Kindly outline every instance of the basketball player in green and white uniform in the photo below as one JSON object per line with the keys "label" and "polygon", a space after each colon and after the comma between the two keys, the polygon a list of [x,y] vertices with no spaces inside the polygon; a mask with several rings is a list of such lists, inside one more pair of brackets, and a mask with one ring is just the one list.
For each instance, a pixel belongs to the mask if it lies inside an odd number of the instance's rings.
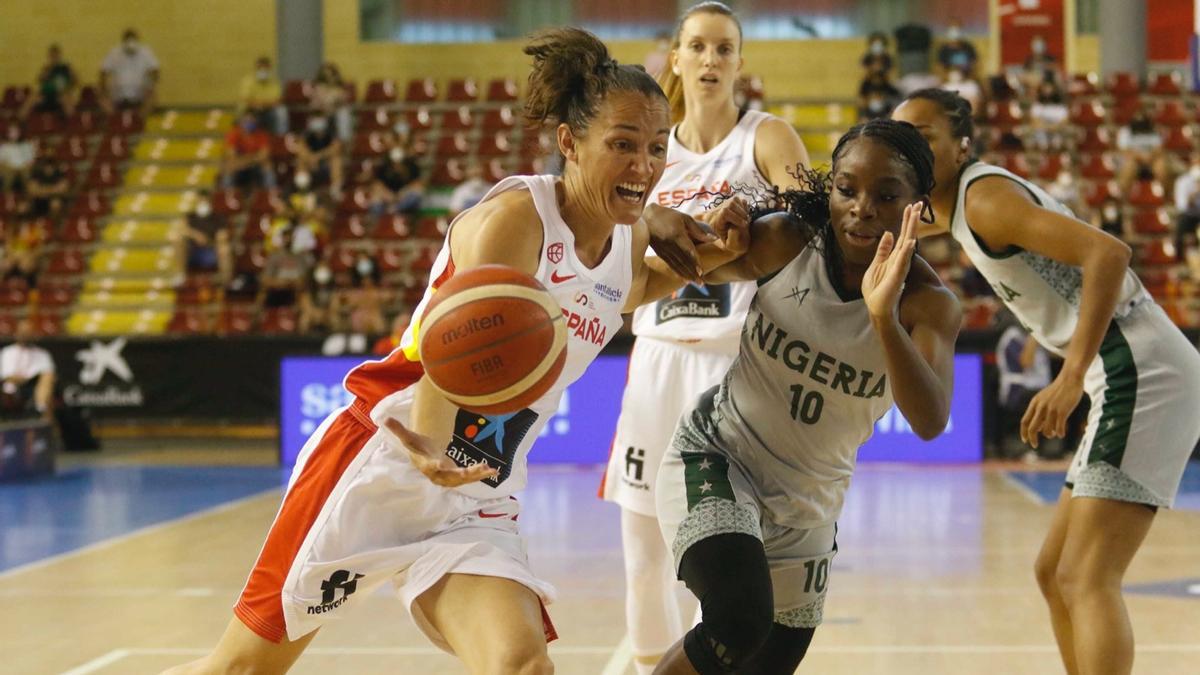
{"label": "basketball player in green and white uniform", "polygon": [[1151,298],[1129,266],[1132,251],[1125,243],[1081,221],[1037,186],[1000,168],[973,160],[970,153],[973,130],[970,104],[952,92],[930,89],[913,93],[893,112],[893,118],[916,125],[928,141],[935,155],[934,223],[922,233],[949,232],[999,296],[1041,344],[1064,359],[1063,369],[1053,382],[1033,398],[1021,422],[1021,436],[1036,447],[1039,437],[1064,437],[1068,417],[1086,392],[1092,401],[1084,437],[1069,470],[1049,532],[1036,562],[1036,576],[1049,607],[1061,657],[1069,673],[1130,673],[1134,652],[1131,625],[1121,595],[1122,577],[1145,537],[1159,507],[1171,507],[1189,456],[1200,437],[1200,355]]}

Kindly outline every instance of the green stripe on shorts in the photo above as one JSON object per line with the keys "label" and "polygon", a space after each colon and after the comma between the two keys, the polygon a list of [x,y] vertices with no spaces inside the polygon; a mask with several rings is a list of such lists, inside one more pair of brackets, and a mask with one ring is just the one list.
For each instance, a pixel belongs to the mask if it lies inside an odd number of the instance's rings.
{"label": "green stripe on shorts", "polygon": [[721,455],[706,453],[681,452],[681,457],[684,464],[684,476],[687,496],[688,510],[691,511],[703,498],[714,497],[736,502],[728,476],[729,465],[726,458]]}
{"label": "green stripe on shorts", "polygon": [[1137,370],[1130,347],[1115,321],[1112,321],[1102,343],[1099,353],[1103,363],[1106,385],[1103,404],[1096,434],[1088,456],[1088,464],[1103,462],[1119,468],[1125,451],[1137,398]]}

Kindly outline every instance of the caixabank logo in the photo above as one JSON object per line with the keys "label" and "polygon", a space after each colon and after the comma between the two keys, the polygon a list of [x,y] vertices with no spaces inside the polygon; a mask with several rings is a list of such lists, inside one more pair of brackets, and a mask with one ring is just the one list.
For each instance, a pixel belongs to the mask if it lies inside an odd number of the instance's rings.
{"label": "caixabank logo", "polygon": [[78,383],[64,387],[64,399],[69,405],[91,407],[138,407],[143,405],[144,397],[141,387],[137,383],[128,362],[122,353],[127,342],[123,336],[107,343],[97,340],[91,341],[90,346],[76,352],[76,358],[81,364]]}
{"label": "caixabank logo", "polygon": [[454,432],[446,453],[457,465],[465,467],[483,463],[498,470],[498,475],[482,481],[496,488],[509,477],[516,451],[539,416],[531,410],[525,409],[515,413],[499,415],[484,415],[466,410],[459,410],[456,417]]}
{"label": "caixabank logo", "polygon": [[729,316],[730,308],[730,286],[726,284],[701,284],[689,283],[675,292],[669,297],[659,301],[656,305],[656,323],[661,324],[675,319],[686,318],[720,318]]}

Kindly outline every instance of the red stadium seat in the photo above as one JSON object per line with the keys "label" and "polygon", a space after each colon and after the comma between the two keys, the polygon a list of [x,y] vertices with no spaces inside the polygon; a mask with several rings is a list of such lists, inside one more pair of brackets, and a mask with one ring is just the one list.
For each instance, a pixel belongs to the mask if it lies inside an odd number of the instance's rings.
{"label": "red stadium seat", "polygon": [[241,241],[250,244],[255,244],[264,241],[272,230],[273,213],[269,211],[258,212],[252,211],[248,217],[241,235]]}
{"label": "red stadium seat", "polygon": [[211,331],[211,315],[204,310],[193,308],[177,310],[168,325],[167,329],[169,333],[184,335],[207,333]]}
{"label": "red stadium seat", "polygon": [[347,242],[364,239],[368,234],[369,230],[363,214],[340,214],[335,218],[332,230],[332,237],[334,241]]}
{"label": "red stadium seat", "polygon": [[1086,191],[1085,200],[1088,205],[1094,208],[1101,206],[1104,202],[1110,199],[1120,199],[1120,190],[1115,181],[1107,180],[1109,181],[1099,181],[1092,183]]}
{"label": "red stadium seat", "polygon": [[357,257],[357,253],[356,249],[341,246],[335,250],[330,261],[331,269],[335,275],[349,272],[355,264]]}
{"label": "red stadium seat", "polygon": [[1162,102],[1158,105],[1154,115],[1154,122],[1159,125],[1167,127],[1177,127],[1187,124],[1190,116],[1184,102],[1180,100],[1168,100]]}
{"label": "red stadium seat", "polygon": [[448,111],[443,114],[441,123],[443,131],[448,130],[465,130],[473,128],[475,123],[475,117],[468,106],[460,106],[455,110]]}
{"label": "red stadium seat", "polygon": [[68,119],[66,127],[66,131],[71,134],[92,135],[99,133],[101,130],[105,121],[103,115],[99,111],[89,110],[81,110],[77,109]]}
{"label": "red stadium seat", "polygon": [[1147,90],[1151,95],[1160,96],[1180,96],[1182,93],[1182,78],[1177,71],[1157,72],[1151,79],[1149,86]]}
{"label": "red stadium seat", "polygon": [[371,80],[368,84],[364,99],[364,103],[370,104],[375,103],[391,103],[396,101],[398,96],[395,81],[391,79],[384,79],[380,80]]}
{"label": "red stadium seat", "polygon": [[31,88],[28,86],[9,86],[5,88],[3,98],[0,102],[0,109],[14,113],[20,110],[31,93]]}
{"label": "red stadium seat", "polygon": [[408,238],[411,234],[411,229],[407,221],[403,216],[388,214],[381,217],[378,222],[372,233],[373,238],[379,240],[402,240]]}
{"label": "red stadium seat", "polygon": [[1087,128],[1084,137],[1077,143],[1077,150],[1084,153],[1093,153],[1106,152],[1112,149],[1113,144],[1108,130],[1102,127]]}
{"label": "red stadium seat", "polygon": [[511,106],[506,105],[486,111],[482,119],[482,127],[484,131],[505,130],[512,129],[516,124],[516,114]]}
{"label": "red stadium seat", "polygon": [[1135,97],[1141,93],[1141,86],[1136,75],[1128,72],[1116,72],[1111,74],[1108,78],[1106,89],[1111,96],[1118,99],[1131,97]]}
{"label": "red stadium seat", "polygon": [[518,86],[516,80],[512,78],[500,78],[489,81],[486,99],[490,102],[513,102],[518,100],[519,94]]}
{"label": "red stadium seat", "polygon": [[446,233],[449,225],[447,218],[443,217],[427,216],[419,219],[416,224],[415,236],[422,239],[439,240],[444,239]]}
{"label": "red stadium seat", "polygon": [[198,306],[207,305],[217,299],[217,289],[211,276],[207,275],[189,275],[180,286],[176,288],[176,304],[187,306]]}
{"label": "red stadium seat", "polygon": [[478,88],[473,78],[466,78],[462,79],[454,79],[450,80],[447,92],[446,101],[451,102],[474,102],[478,100]]}
{"label": "red stadium seat", "polygon": [[357,86],[355,82],[351,81],[343,81],[343,89],[345,96],[345,101],[349,104],[355,104],[358,100]]}
{"label": "red stadium seat", "polygon": [[1116,174],[1114,161],[1110,155],[1102,153],[1095,154],[1084,156],[1081,161],[1080,170],[1080,175],[1085,178],[1096,180],[1101,179],[1105,180],[1114,178]]}
{"label": "red stadium seat", "polygon": [[355,158],[362,158],[375,157],[384,153],[387,148],[387,139],[386,132],[380,131],[370,131],[372,132],[359,133],[355,136],[351,150],[351,156]]}
{"label": "red stadium seat", "polygon": [[1139,263],[1144,266],[1164,266],[1177,264],[1178,260],[1173,242],[1168,238],[1160,238],[1149,241],[1142,245],[1139,257]]}
{"label": "red stadium seat", "polygon": [[484,162],[483,168],[485,180],[495,183],[512,174],[512,171],[508,168],[508,164],[505,160],[498,158],[493,158]]}
{"label": "red stadium seat", "polygon": [[115,113],[108,119],[107,126],[109,134],[125,136],[141,132],[144,127],[144,121],[140,114],[136,111],[131,109],[124,109]]}
{"label": "red stadium seat", "polygon": [[435,187],[450,187],[455,186],[465,180],[465,171],[458,160],[453,158],[438,162],[430,179],[431,185]]}
{"label": "red stadium seat", "polygon": [[295,333],[299,327],[298,311],[292,307],[267,309],[264,315],[260,332],[271,334],[288,334]]}
{"label": "red stadium seat", "polygon": [[381,273],[388,274],[407,270],[409,262],[407,253],[401,248],[394,246],[388,246],[383,248],[378,258]]}
{"label": "red stadium seat", "polygon": [[13,335],[16,331],[19,320],[16,314],[12,312],[0,312],[0,335]]}
{"label": "red stadium seat", "polygon": [[285,83],[282,98],[282,102],[287,106],[307,106],[310,102],[312,94],[312,83],[306,80],[290,80]]}
{"label": "red stadium seat", "polygon": [[1006,102],[1019,98],[1020,86],[1019,79],[1012,75],[1006,74],[998,74],[987,78],[988,89],[990,100],[1000,102]]}
{"label": "red stadium seat", "polygon": [[539,157],[522,157],[519,162],[516,170],[512,173],[515,175],[540,175],[545,173],[545,161]]}
{"label": "red stadium seat", "polygon": [[266,257],[261,245],[254,244],[246,246],[244,250],[239,254],[235,262],[235,268],[238,273],[251,273],[256,274],[262,271],[265,265]]}
{"label": "red stadium seat", "polygon": [[411,133],[416,133],[429,130],[433,127],[433,117],[428,107],[422,106],[405,111],[405,121],[409,127]]}
{"label": "red stadium seat", "polygon": [[42,281],[39,285],[37,291],[37,303],[39,307],[50,307],[61,308],[71,305],[75,299],[77,288],[74,284],[59,282],[52,282]]}
{"label": "red stadium seat", "polygon": [[391,128],[393,124],[389,113],[384,107],[361,109],[357,116],[357,123],[356,128],[360,133],[364,132],[379,131]]}
{"label": "red stadium seat", "polygon": [[483,137],[476,151],[478,155],[485,157],[492,157],[510,154],[513,148],[507,133],[503,131],[498,132]]}
{"label": "red stadium seat", "polygon": [[47,273],[54,275],[73,276],[82,273],[86,267],[86,258],[82,251],[74,248],[60,248],[51,255],[46,269]]}
{"label": "red stadium seat", "polygon": [[1164,187],[1156,180],[1139,180],[1132,184],[1126,197],[1127,202],[1133,206],[1140,207],[1158,208],[1166,203]]}
{"label": "red stadium seat", "polygon": [[253,331],[256,313],[255,307],[250,305],[237,304],[235,305],[228,305],[221,310],[217,328],[219,333],[236,335],[249,333]]}
{"label": "red stadium seat", "polygon": [[1097,99],[1079,101],[1071,106],[1069,119],[1071,123],[1078,126],[1091,127],[1095,127],[1104,124],[1106,116],[1106,112],[1102,103]]}
{"label": "red stadium seat", "polygon": [[63,162],[79,162],[84,160],[90,155],[90,149],[87,137],[83,135],[69,135],[63,137],[55,151],[55,158]]}
{"label": "red stadium seat", "polygon": [[987,106],[987,120],[989,125],[1001,128],[1011,128],[1019,125],[1024,122],[1024,116],[1020,104],[1016,101],[1007,101],[1009,102],[989,103]]}
{"label": "red stadium seat", "polygon": [[240,212],[244,208],[244,204],[237,190],[222,190],[215,191],[211,196],[211,203],[214,215],[226,217]]}
{"label": "red stadium seat", "polygon": [[51,337],[59,335],[63,332],[63,320],[61,315],[54,313],[44,312],[40,312],[30,317],[33,323],[35,332],[39,335],[45,337]]}
{"label": "red stadium seat", "polygon": [[418,78],[409,81],[406,90],[405,97],[405,101],[412,103],[418,103],[431,102],[437,100],[438,96],[438,91],[435,81],[431,78]]}
{"label": "red stadium seat", "polygon": [[1025,149],[1024,143],[1020,136],[1011,128],[1007,129],[1000,127],[996,127],[992,132],[994,139],[991,145],[993,151],[1004,153],[1023,153]]}
{"label": "red stadium seat", "polygon": [[90,243],[97,239],[99,229],[93,219],[87,216],[76,216],[78,217],[69,218],[63,223],[61,234],[62,241],[73,244]]}
{"label": "red stadium seat", "polygon": [[1195,148],[1195,143],[1194,134],[1192,128],[1187,126],[1169,128],[1164,135],[1163,142],[1163,147],[1167,150],[1184,155],[1190,154]]}
{"label": "red stadium seat", "polygon": [[86,181],[86,187],[90,189],[106,189],[114,187],[118,185],[122,182],[122,172],[114,163],[105,161],[98,161],[93,164]]}
{"label": "red stadium seat", "polygon": [[15,192],[6,191],[0,193],[0,216],[4,216],[16,214],[20,212],[23,202]]}
{"label": "red stadium seat", "polygon": [[1009,171],[1023,178],[1028,178],[1033,174],[1024,154],[1017,153],[1003,154],[1003,159],[1002,166]]}
{"label": "red stadium seat", "polygon": [[439,158],[443,159],[455,157],[460,157],[465,155],[471,150],[471,144],[466,134],[460,131],[450,135],[441,137],[436,148],[436,152]]}
{"label": "red stadium seat", "polygon": [[1123,125],[1127,124],[1144,108],[1141,100],[1138,96],[1133,96],[1116,100],[1110,109],[1111,113],[1111,117],[1114,124]]}
{"label": "red stadium seat", "polygon": [[102,109],[100,95],[96,86],[92,85],[86,85],[81,87],[79,97],[76,106],[76,111],[91,112],[97,112]]}
{"label": "red stadium seat", "polygon": [[29,291],[21,284],[7,283],[0,287],[0,308],[10,309],[11,308],[24,306],[29,298]]}
{"label": "red stadium seat", "polygon": [[1047,181],[1054,181],[1065,166],[1068,170],[1072,164],[1071,156],[1067,153],[1052,153],[1045,156],[1038,167],[1037,176],[1040,180]]}
{"label": "red stadium seat", "polygon": [[130,150],[128,141],[124,136],[118,135],[111,135],[104,138],[101,142],[97,150],[96,161],[105,161],[116,162],[123,161],[129,158]]}
{"label": "red stadium seat", "polygon": [[369,193],[365,188],[357,187],[351,190],[347,190],[339,204],[337,209],[337,213],[348,214],[362,213],[366,212],[369,205]]}
{"label": "red stadium seat", "polygon": [[70,215],[85,215],[98,217],[107,215],[111,210],[107,197],[99,191],[93,190],[89,190],[78,194],[70,210]]}
{"label": "red stadium seat", "polygon": [[63,127],[62,120],[58,113],[52,112],[32,112],[26,120],[25,127],[26,134],[32,137],[36,137],[52,135],[59,133]]}
{"label": "red stadium seat", "polygon": [[1172,230],[1172,222],[1168,211],[1163,208],[1153,208],[1149,209],[1136,209],[1132,223],[1134,231],[1141,235],[1162,235],[1169,234]]}

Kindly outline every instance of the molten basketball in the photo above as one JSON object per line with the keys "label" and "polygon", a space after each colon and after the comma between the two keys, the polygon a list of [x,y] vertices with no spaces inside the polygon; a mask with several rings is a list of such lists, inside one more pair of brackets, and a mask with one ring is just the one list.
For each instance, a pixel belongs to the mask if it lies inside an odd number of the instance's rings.
{"label": "molten basketball", "polygon": [[566,331],[561,308],[537,280],[521,271],[502,265],[485,265],[480,267],[456,273],[436,291],[423,316],[420,326],[420,350],[423,367],[435,387],[451,401],[462,408],[485,414],[508,414],[527,407],[547,392],[561,372],[566,358]]}

